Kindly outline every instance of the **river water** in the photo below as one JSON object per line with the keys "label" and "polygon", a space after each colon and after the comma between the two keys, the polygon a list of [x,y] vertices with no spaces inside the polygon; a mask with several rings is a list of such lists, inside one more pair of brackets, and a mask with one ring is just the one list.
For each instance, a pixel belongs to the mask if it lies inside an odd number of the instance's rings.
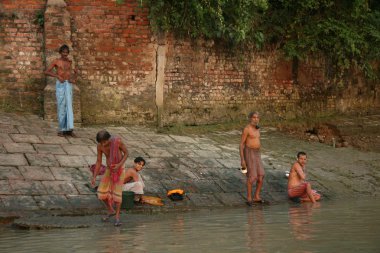
{"label": "river water", "polygon": [[89,228],[40,230],[23,230],[6,227],[0,227],[0,252],[153,252],[198,252],[202,253],[213,252],[217,253],[226,252],[266,252],[270,253],[283,252],[302,253],[331,252],[355,252],[376,253],[380,252],[380,200],[373,200],[348,199],[343,201],[328,201],[315,204],[286,204],[217,210],[202,210],[183,213],[172,213],[149,215],[128,215],[123,217],[123,227],[113,227],[112,223],[103,224],[95,220],[95,225]]}

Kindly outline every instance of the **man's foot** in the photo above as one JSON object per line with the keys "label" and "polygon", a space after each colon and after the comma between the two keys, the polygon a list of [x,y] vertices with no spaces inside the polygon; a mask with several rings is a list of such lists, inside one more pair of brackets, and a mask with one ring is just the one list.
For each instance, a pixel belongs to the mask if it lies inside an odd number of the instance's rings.
{"label": "man's foot", "polygon": [[269,204],[269,202],[262,199],[254,199],[253,202],[255,204]]}
{"label": "man's foot", "polygon": [[73,131],[69,131],[68,130],[67,135],[71,137],[76,138],[78,137]]}
{"label": "man's foot", "polygon": [[248,206],[252,206],[253,205],[252,201],[246,201],[246,203]]}
{"label": "man's foot", "polygon": [[56,134],[60,137],[65,137],[65,136],[64,132],[60,131]]}
{"label": "man's foot", "polygon": [[115,226],[121,226],[122,224],[120,220],[121,219],[116,219],[114,225]]}

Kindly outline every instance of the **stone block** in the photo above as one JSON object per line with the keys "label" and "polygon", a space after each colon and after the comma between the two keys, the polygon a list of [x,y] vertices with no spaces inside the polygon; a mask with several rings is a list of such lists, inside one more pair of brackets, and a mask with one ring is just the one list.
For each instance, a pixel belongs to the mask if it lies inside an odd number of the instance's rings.
{"label": "stone block", "polygon": [[29,211],[38,210],[39,208],[32,196],[2,196],[1,198],[6,210],[23,211]]}
{"label": "stone block", "polygon": [[46,195],[42,196],[34,196],[34,200],[35,200],[40,209],[47,210],[62,210],[60,209],[66,210],[72,208],[67,198],[63,195]]}
{"label": "stone block", "polygon": [[0,144],[0,153],[4,153],[3,154],[7,153],[6,149],[4,148],[3,144]]}
{"label": "stone block", "polygon": [[86,155],[90,156],[92,155],[96,155],[96,152],[95,154],[90,150],[88,146],[82,145],[64,144],[63,143],[62,147],[68,155]]}
{"label": "stone block", "polygon": [[77,156],[61,155],[56,155],[57,160],[58,160],[60,165],[64,167],[74,167],[78,168],[83,167],[88,165],[88,164],[85,159],[81,156]]}
{"label": "stone block", "polygon": [[139,173],[142,175],[143,179],[148,181],[153,180],[171,180],[171,176],[164,172],[166,170],[160,169],[149,169],[145,168]]}
{"label": "stone block", "polygon": [[200,150],[194,150],[194,152],[197,156],[205,158],[220,158],[222,157],[220,153],[221,152],[206,150],[202,150],[198,149]]}
{"label": "stone block", "polygon": [[68,181],[42,181],[42,183],[45,187],[48,193],[54,195],[61,195],[74,194],[74,195],[78,194],[78,192],[73,183]]}
{"label": "stone block", "polygon": [[19,170],[26,180],[55,180],[55,179],[49,167],[31,166],[21,166],[20,165]]}
{"label": "stone block", "polygon": [[236,169],[234,168],[239,169],[241,166],[241,161],[236,159],[232,160],[234,159],[218,159],[216,160],[220,163],[225,167],[227,168]]}
{"label": "stone block", "polygon": [[170,135],[170,137],[174,139],[177,142],[190,143],[195,144],[198,142],[195,139],[187,136],[180,136],[174,135]]}
{"label": "stone block", "polygon": [[224,205],[212,194],[194,193],[188,193],[187,196],[194,205],[198,207],[220,207]]}
{"label": "stone block", "polygon": [[165,188],[161,183],[160,181],[156,180],[150,180],[147,182],[145,182],[145,186],[144,191],[145,194],[156,194],[160,193],[162,194],[166,194],[167,190]]}
{"label": "stone block", "polygon": [[13,142],[24,143],[42,143],[40,139],[39,139],[37,135],[21,134],[10,134],[10,137],[15,141]]}
{"label": "stone block", "polygon": [[218,186],[220,185],[216,184],[213,180],[195,180],[191,182],[196,186],[197,190],[196,192],[203,193],[209,193],[222,192],[222,189]]}
{"label": "stone block", "polygon": [[12,189],[16,194],[29,195],[40,195],[47,194],[47,192],[45,188],[41,183],[40,181],[22,180],[10,180],[9,183]]}
{"label": "stone block", "polygon": [[42,143],[47,144],[66,144],[70,142],[66,139],[67,138],[56,136],[58,135],[40,135],[39,137],[42,141]]}
{"label": "stone block", "polygon": [[69,138],[68,140],[71,144],[82,145],[90,146],[91,145],[96,146],[96,142],[94,140],[87,138]]}
{"label": "stone block", "polygon": [[164,149],[144,149],[144,152],[149,155],[148,156],[152,158],[159,157],[173,157],[173,155]]}
{"label": "stone block", "polygon": [[3,134],[15,133],[19,133],[18,129],[15,126],[7,124],[0,124],[0,132]]}
{"label": "stone block", "polygon": [[19,170],[15,167],[0,166],[0,180],[9,179],[24,179],[22,175]]}
{"label": "stone block", "polygon": [[0,195],[9,195],[14,194],[14,192],[11,188],[8,180],[0,180]]}
{"label": "stone block", "polygon": [[28,163],[23,154],[0,154],[0,166],[19,166],[28,165]]}
{"label": "stone block", "polygon": [[[74,185],[79,192],[80,195],[95,195],[97,194],[91,191],[90,190],[85,184],[90,184],[90,177],[88,177],[86,181],[80,182],[74,182],[73,181]],[[97,183],[96,185],[98,185]]]}
{"label": "stone block", "polygon": [[54,144],[33,144],[38,153],[45,154],[66,154],[66,153],[62,148],[60,145]]}
{"label": "stone block", "polygon": [[95,194],[93,195],[69,195],[67,196],[70,203],[73,207],[73,208],[84,209],[103,209],[105,208],[102,202],[98,199],[96,195]]}
{"label": "stone block", "polygon": [[223,205],[228,206],[244,206],[246,205],[246,201],[244,197],[239,193],[214,193],[215,196]]}
{"label": "stone block", "polygon": [[88,179],[86,178],[84,178],[84,176],[82,172],[79,169],[75,168],[52,167],[50,168],[56,180],[77,181],[84,181]]}
{"label": "stone block", "polygon": [[8,134],[4,133],[0,133],[0,143],[12,143],[13,141],[9,136]]}
{"label": "stone block", "polygon": [[17,126],[18,132],[21,134],[32,134],[41,133],[43,132],[41,127],[22,126]]}
{"label": "stone block", "polygon": [[36,153],[35,149],[33,147],[30,143],[5,143],[3,144],[8,153]]}
{"label": "stone block", "polygon": [[54,155],[48,154],[26,154],[26,156],[31,166],[57,166],[59,165]]}
{"label": "stone block", "polygon": [[242,181],[236,180],[215,180],[215,183],[221,188],[223,192],[227,193],[240,192],[245,192],[246,190],[246,186],[245,182],[247,181],[240,180]]}

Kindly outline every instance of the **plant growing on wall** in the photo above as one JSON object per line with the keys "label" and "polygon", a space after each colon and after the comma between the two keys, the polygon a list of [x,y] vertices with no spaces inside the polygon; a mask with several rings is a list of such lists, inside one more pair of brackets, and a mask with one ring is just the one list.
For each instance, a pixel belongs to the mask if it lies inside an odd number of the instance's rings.
{"label": "plant growing on wall", "polygon": [[[352,67],[359,67],[367,77],[374,78],[380,76],[373,68],[373,62],[378,62],[380,57],[380,1],[376,0],[241,0],[139,0],[140,4],[149,7],[150,11],[149,17],[154,30],[171,32],[178,36],[187,36],[193,38],[200,38],[211,39],[224,42],[232,47],[251,46],[258,48],[273,48],[282,50],[285,56],[292,59],[302,59],[312,55],[324,56],[335,75],[341,76]],[[121,4],[125,0],[116,0]]]}

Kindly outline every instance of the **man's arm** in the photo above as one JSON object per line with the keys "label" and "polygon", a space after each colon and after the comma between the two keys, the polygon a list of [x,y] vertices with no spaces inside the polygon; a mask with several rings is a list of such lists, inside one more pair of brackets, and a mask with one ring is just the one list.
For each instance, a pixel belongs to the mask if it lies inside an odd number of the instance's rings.
{"label": "man's arm", "polygon": [[53,69],[57,67],[58,67],[57,62],[57,60],[54,60],[44,73],[45,73],[45,75],[57,78],[60,82],[63,82],[64,81],[62,77],[61,77],[57,74],[53,72]]}
{"label": "man's arm", "polygon": [[297,173],[301,180],[305,181],[306,180],[306,176],[301,166],[297,163],[296,165],[295,163],[295,169]]}
{"label": "man's arm", "polygon": [[245,128],[244,128],[241,138],[240,146],[239,149],[240,153],[241,165],[242,168],[246,168],[246,164],[244,158],[244,149],[246,141],[248,135],[248,131],[247,127]]}
{"label": "man's arm", "polygon": [[102,151],[99,143],[97,146],[97,159],[95,169],[93,175],[93,177],[91,183],[93,185],[95,185],[96,178],[99,172],[102,162]]}

